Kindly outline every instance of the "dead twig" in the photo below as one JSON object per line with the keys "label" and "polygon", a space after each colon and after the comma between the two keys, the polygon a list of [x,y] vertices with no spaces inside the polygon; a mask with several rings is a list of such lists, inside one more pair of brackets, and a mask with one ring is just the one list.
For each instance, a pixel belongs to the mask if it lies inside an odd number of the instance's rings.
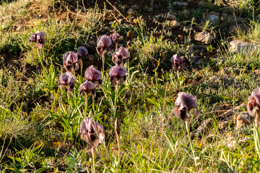
{"label": "dead twig", "polygon": [[204,124],[202,124],[195,130],[190,133],[191,138],[195,137],[197,134],[201,133],[205,133],[206,129],[208,126],[208,124],[212,124],[213,122],[212,118],[210,118],[206,119],[203,123]]}
{"label": "dead twig", "polygon": [[9,147],[11,142],[12,142],[13,136],[10,138],[10,141],[1,159],[0,162],[1,163]]}
{"label": "dead twig", "polygon": [[112,5],[108,0],[106,0],[108,4],[109,3],[118,13],[120,13],[126,21],[130,23],[124,15],[118,10],[117,9],[117,8]]}
{"label": "dead twig", "polygon": [[224,118],[225,117],[230,116],[236,112],[240,107],[241,109],[241,107],[246,105],[247,104],[243,103],[242,104],[236,107],[230,109],[217,117],[219,118],[220,117]]}

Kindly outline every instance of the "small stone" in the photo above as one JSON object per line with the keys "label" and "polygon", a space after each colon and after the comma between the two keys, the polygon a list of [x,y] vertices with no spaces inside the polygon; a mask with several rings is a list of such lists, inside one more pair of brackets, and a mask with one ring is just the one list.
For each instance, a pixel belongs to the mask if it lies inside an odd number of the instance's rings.
{"label": "small stone", "polygon": [[170,20],[177,20],[177,17],[176,16],[169,13],[168,12],[167,19]]}
{"label": "small stone", "polygon": [[186,2],[182,2],[182,6],[188,6],[188,3]]}
{"label": "small stone", "polygon": [[218,15],[219,17],[220,13],[213,11],[212,11],[208,14],[211,15]]}
{"label": "small stone", "polygon": [[198,60],[195,64],[196,65],[200,65],[202,62],[202,60]]}
{"label": "small stone", "polygon": [[192,61],[195,62],[196,62],[196,61],[198,57],[194,55],[194,56],[191,57]]}
{"label": "small stone", "polygon": [[127,38],[127,40],[131,40],[134,36],[134,32],[131,30],[127,32],[126,40]]}
{"label": "small stone", "polygon": [[120,36],[119,39],[119,41],[123,41],[124,40],[124,36]]}
{"label": "small stone", "polygon": [[248,112],[243,112],[241,113],[236,116],[236,129],[238,129],[242,127],[243,126],[244,126],[248,125],[252,123],[254,119],[254,117],[251,117]]}
{"label": "small stone", "polygon": [[237,74],[239,73],[239,69],[235,68],[231,68],[227,67],[221,70],[221,74],[226,75],[232,74],[230,73],[233,72]]}
{"label": "small stone", "polygon": [[181,24],[176,20],[174,20],[170,22],[172,28],[177,28],[181,27]]}
{"label": "small stone", "polygon": [[207,17],[207,21],[208,19],[210,23],[214,25],[216,25],[219,21],[219,16],[217,15],[211,14],[213,15],[208,15]]}
{"label": "small stone", "polygon": [[189,4],[186,2],[173,2],[173,5],[176,6],[187,6]]}
{"label": "small stone", "polygon": [[260,69],[255,69],[257,70],[254,70],[253,74],[257,77],[259,77],[260,75]]}
{"label": "small stone", "polygon": [[224,20],[227,20],[229,23],[234,24],[238,23],[242,23],[246,22],[246,18],[236,16],[235,18],[234,15],[226,15],[228,16],[224,16]]}
{"label": "small stone", "polygon": [[89,44],[95,46],[96,46],[96,42],[94,41],[90,41]]}
{"label": "small stone", "polygon": [[230,73],[230,71],[228,67],[225,68],[221,70],[221,74],[225,75],[229,75]]}
{"label": "small stone", "polygon": [[62,136],[62,133],[58,132],[55,132],[55,135],[58,137]]}
{"label": "small stone", "polygon": [[178,35],[178,38],[181,40],[183,40],[183,36],[182,35]]}
{"label": "small stone", "polygon": [[132,5],[131,7],[135,9],[139,9],[139,6],[137,5]]}
{"label": "small stone", "polygon": [[197,41],[204,42],[205,44],[209,44],[213,41],[214,37],[209,33],[206,31],[202,31],[204,32],[201,32],[196,35],[195,35],[194,39]]}
{"label": "small stone", "polygon": [[222,121],[218,124],[218,128],[221,130],[222,130],[228,126],[228,121]]}
{"label": "small stone", "polygon": [[20,32],[24,30],[23,29],[24,27],[20,25],[20,26],[17,27],[16,31]]}
{"label": "small stone", "polygon": [[210,81],[214,81],[219,80],[219,77],[217,76],[213,76],[209,78]]}
{"label": "small stone", "polygon": [[180,6],[181,4],[181,2],[173,2],[172,4],[175,6]]}

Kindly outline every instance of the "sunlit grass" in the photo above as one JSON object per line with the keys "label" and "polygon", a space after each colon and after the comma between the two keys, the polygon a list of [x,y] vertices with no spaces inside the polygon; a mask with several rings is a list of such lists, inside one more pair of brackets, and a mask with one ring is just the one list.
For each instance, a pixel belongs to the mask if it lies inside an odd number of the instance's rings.
{"label": "sunlit grass", "polygon": [[[52,10],[53,14],[45,21],[28,12],[26,6],[30,1],[21,1],[16,11],[13,7],[15,2],[0,7],[9,14],[19,14],[16,19],[22,19],[29,23],[34,18],[38,23],[18,32],[11,25],[17,21],[8,20],[4,21],[1,31],[0,55],[6,53],[16,56],[23,55],[23,60],[37,67],[30,77],[26,77],[27,73],[3,67],[0,71],[0,170],[7,172],[40,172],[44,171],[57,172],[64,171],[68,172],[93,171],[92,160],[90,145],[80,139],[79,125],[86,115],[104,126],[106,138],[104,142],[96,148],[95,171],[100,172],[249,172],[259,172],[259,135],[250,126],[236,131],[234,121],[230,121],[224,131],[219,129],[219,123],[228,120],[218,115],[232,108],[246,102],[248,96],[260,83],[259,77],[253,75],[254,70],[260,67],[258,52],[234,54],[227,52],[198,66],[193,66],[191,58],[194,54],[186,52],[186,46],[192,44],[187,38],[184,45],[175,44],[162,37],[156,38],[146,30],[146,24],[135,26],[136,39],[129,50],[131,59],[129,66],[125,83],[116,88],[112,86],[109,78],[108,69],[104,71],[102,89],[97,91],[97,97],[87,99],[79,94],[79,86],[84,81],[83,76],[75,71],[75,88],[68,98],[67,93],[58,87],[58,77],[64,73],[62,67],[62,55],[67,51],[75,51],[80,44],[86,46],[92,36],[97,36],[102,28],[102,14],[99,8],[77,11],[72,19],[66,16],[64,20],[57,21],[55,17],[58,13]],[[179,91],[190,93],[197,97],[200,116],[190,123],[191,132],[195,130],[207,119],[211,118],[211,123],[196,137],[190,141],[185,127],[185,123],[177,119],[172,112]],[[28,42],[30,32],[44,31],[46,35],[46,43],[41,51],[44,65],[40,64],[40,60],[35,46],[31,47]],[[171,67],[170,57],[176,53],[186,56],[185,69],[180,71],[179,78]],[[255,28],[249,31],[251,35],[243,35],[254,42],[258,42],[257,22]],[[115,121],[116,117],[120,124],[120,153],[115,132]],[[222,75],[221,70],[226,67],[237,68],[238,72],[232,72],[228,75]],[[54,7],[53,1],[43,1],[41,10]],[[251,139],[240,144],[239,140],[246,137]],[[217,76],[218,80],[208,80],[213,76]],[[246,107],[241,107],[238,111],[246,111]],[[28,19],[22,18],[29,15]]]}

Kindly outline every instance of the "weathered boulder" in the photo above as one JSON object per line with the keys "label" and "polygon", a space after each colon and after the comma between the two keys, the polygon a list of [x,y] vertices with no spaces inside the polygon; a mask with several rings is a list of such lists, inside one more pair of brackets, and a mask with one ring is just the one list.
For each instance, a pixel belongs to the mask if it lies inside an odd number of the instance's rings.
{"label": "weathered boulder", "polygon": [[214,38],[209,32],[205,31],[204,31],[202,32],[201,32],[196,35],[195,35],[194,39],[197,41],[204,42],[206,44],[210,44],[214,39]]}
{"label": "weathered boulder", "polygon": [[259,45],[251,43],[244,42],[239,40],[234,40],[230,42],[230,44],[229,42],[230,46],[229,50],[234,53],[238,53],[245,52],[247,53],[253,51],[257,51],[259,49]]}

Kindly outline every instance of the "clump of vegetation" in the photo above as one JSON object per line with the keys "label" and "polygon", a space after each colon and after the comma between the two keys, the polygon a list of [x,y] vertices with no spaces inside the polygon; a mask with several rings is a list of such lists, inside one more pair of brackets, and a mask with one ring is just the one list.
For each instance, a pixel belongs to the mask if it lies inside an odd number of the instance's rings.
{"label": "clump of vegetation", "polygon": [[163,40],[163,36],[159,37],[161,38],[156,38],[151,35],[151,37],[143,42],[140,41],[140,40],[134,43],[135,46],[140,49],[138,53],[139,58],[142,65],[150,68],[151,69],[155,69],[159,64],[163,64],[160,67],[160,68],[169,69],[170,65],[169,60],[172,55],[172,54],[177,53],[179,46],[180,45],[177,45],[168,41],[169,40]]}

